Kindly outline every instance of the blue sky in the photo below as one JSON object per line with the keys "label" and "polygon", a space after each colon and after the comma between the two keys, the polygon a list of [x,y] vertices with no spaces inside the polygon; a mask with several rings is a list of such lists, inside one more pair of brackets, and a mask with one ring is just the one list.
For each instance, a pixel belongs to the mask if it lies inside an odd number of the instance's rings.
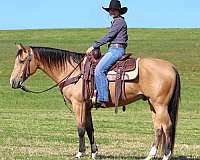
{"label": "blue sky", "polygon": [[[0,5],[0,30],[11,29],[25,29],[52,28],[88,28],[109,27],[111,19],[105,11],[100,7],[109,5],[110,0],[17,0],[1,0]],[[122,6],[126,6],[129,8],[128,12],[125,16],[129,28],[200,28],[200,0],[121,0]]]}

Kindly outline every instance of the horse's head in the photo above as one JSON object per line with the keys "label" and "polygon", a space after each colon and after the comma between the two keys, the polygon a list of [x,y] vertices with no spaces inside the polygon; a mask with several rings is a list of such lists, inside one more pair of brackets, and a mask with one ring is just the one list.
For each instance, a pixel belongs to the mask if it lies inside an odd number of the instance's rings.
{"label": "horse's head", "polygon": [[31,75],[36,72],[37,66],[35,64],[34,59],[33,52],[31,48],[29,47],[25,47],[21,44],[17,45],[16,45],[18,50],[17,53],[15,61],[14,69],[13,70],[10,79],[10,83],[12,87],[12,88],[17,89],[17,88],[21,88],[24,81]]}

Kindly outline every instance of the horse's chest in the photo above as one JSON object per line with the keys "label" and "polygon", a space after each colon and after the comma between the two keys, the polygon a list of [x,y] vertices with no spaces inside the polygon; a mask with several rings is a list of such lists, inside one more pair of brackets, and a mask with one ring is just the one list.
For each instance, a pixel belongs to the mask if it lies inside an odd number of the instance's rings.
{"label": "horse's chest", "polygon": [[80,81],[76,84],[72,84],[63,88],[63,95],[65,100],[71,103],[73,100],[80,101],[82,101],[82,87]]}

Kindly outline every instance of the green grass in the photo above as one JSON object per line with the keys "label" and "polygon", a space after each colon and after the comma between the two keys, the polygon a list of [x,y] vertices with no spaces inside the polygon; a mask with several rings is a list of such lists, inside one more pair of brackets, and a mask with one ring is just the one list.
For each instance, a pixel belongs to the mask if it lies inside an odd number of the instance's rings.
{"label": "green grass", "polygon": [[[39,95],[28,94],[18,90],[11,90],[9,83],[9,78],[13,67],[16,51],[15,42],[35,46],[46,46],[84,52],[94,41],[98,39],[106,33],[106,29],[71,29],[63,30],[42,30],[0,31],[0,158],[8,160],[12,159],[35,160],[49,160],[72,159],[78,148],[78,137],[76,131],[76,125],[74,117],[65,106],[61,95],[58,89],[51,90],[47,93]],[[183,159],[187,157],[200,158],[200,60],[200,29],[129,29],[129,45],[127,51],[132,53],[138,57],[153,57],[168,60],[176,66],[181,75],[182,93],[182,101],[180,106],[175,149],[174,153],[177,159]],[[154,137],[154,134],[149,106],[146,102],[139,101],[128,106],[127,111],[123,114],[121,110],[116,116],[113,109],[105,109],[93,110],[93,115],[95,130],[95,135],[99,150],[99,158],[104,159],[140,159],[148,154],[151,145]],[[54,83],[40,71],[26,82],[28,86],[35,90],[45,89]],[[84,159],[89,159],[90,153],[90,148],[87,138],[86,143],[87,151]],[[106,47],[103,47],[103,51],[106,51]]]}

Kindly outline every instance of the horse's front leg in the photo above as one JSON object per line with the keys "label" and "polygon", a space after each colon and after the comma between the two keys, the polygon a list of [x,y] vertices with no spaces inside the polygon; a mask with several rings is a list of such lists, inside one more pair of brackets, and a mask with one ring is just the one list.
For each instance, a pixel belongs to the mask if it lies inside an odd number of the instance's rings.
{"label": "horse's front leg", "polygon": [[84,137],[86,129],[86,110],[85,103],[80,103],[82,102],[78,103],[77,102],[72,104],[73,105],[73,109],[75,113],[77,124],[77,128],[79,139],[79,151],[76,155],[75,157],[79,159],[82,157],[85,152],[86,148],[85,150],[85,137]]}
{"label": "horse's front leg", "polygon": [[85,152],[86,148],[85,150],[85,136],[84,138],[85,132],[85,128],[83,127],[78,126],[78,130],[79,140],[79,151],[76,155],[75,157],[79,159],[82,157]]}
{"label": "horse's front leg", "polygon": [[94,137],[94,131],[92,119],[91,110],[89,110],[88,112],[87,110],[86,119],[86,129],[88,137],[90,141],[91,147],[92,159],[95,159],[97,154],[98,149],[97,148]]}

